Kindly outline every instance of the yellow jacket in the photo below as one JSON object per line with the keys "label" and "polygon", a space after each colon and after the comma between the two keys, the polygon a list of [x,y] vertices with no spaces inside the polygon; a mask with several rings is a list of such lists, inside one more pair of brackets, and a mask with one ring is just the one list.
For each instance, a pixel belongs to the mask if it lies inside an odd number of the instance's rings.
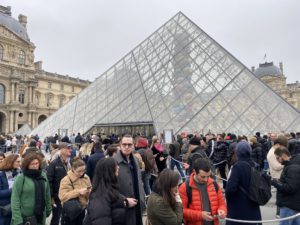
{"label": "yellow jacket", "polygon": [[[89,194],[89,193],[85,195],[80,195],[79,191],[83,188],[91,187],[91,183],[89,178],[85,173],[83,177],[79,178],[74,174],[72,170],[69,170],[67,174],[61,181],[59,191],[59,198],[62,203],[62,204],[67,201],[74,198],[79,198],[80,203],[82,207],[86,207],[88,202]],[[72,185],[73,182],[73,187]]]}

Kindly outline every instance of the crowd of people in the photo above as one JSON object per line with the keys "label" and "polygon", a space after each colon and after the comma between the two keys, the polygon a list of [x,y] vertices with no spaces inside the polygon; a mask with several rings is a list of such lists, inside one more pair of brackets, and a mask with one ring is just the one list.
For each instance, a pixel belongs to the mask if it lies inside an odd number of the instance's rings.
{"label": "crowd of people", "polygon": [[[46,218],[52,214],[50,225],[88,224],[127,225],[142,225],[145,221],[149,224],[156,225],[162,224],[171,225],[189,224],[218,225],[220,219],[228,218],[240,220],[262,221],[260,205],[249,198],[248,194],[251,183],[251,169],[259,170],[277,192],[276,200],[276,216],[282,218],[295,215],[300,212],[300,133],[277,134],[271,133],[261,137],[259,132],[249,137],[232,134],[188,134],[184,132],[174,137],[172,143],[165,143],[163,136],[150,139],[141,135],[132,136],[128,134],[122,136],[99,134],[82,136],[80,133],[62,137],[56,134],[41,140],[38,135],[30,137],[18,137],[0,136],[0,144],[12,146],[0,152],[0,225],[45,224]],[[300,216],[293,219],[280,222],[280,224],[300,224]],[[230,225],[239,225],[243,222],[225,221]]]}

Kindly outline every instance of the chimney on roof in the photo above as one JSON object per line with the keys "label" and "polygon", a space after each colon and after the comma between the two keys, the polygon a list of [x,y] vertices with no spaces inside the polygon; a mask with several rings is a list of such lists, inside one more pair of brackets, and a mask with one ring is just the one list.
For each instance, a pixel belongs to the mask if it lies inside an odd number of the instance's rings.
{"label": "chimney on roof", "polygon": [[279,67],[283,75],[283,63],[281,62],[279,62]]}
{"label": "chimney on roof", "polygon": [[251,70],[253,74],[255,70],[255,66],[252,66],[251,69]]}
{"label": "chimney on roof", "polygon": [[21,14],[18,16],[19,22],[20,23],[26,28],[27,22],[27,16]]}

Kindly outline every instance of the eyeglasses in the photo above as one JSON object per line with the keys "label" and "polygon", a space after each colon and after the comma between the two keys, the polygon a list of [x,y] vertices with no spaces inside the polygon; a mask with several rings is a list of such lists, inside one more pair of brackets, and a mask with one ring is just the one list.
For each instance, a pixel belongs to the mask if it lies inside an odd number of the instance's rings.
{"label": "eyeglasses", "polygon": [[129,147],[129,148],[133,146],[133,144],[131,143],[122,143],[121,145],[124,147]]}
{"label": "eyeglasses", "polygon": [[85,173],[86,172],[85,168],[84,170],[74,170],[74,172],[78,174]]}

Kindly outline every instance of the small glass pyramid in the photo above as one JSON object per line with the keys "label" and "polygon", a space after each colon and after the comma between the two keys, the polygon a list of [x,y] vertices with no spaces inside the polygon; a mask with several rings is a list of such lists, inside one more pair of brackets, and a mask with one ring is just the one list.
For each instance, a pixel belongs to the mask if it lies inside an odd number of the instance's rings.
{"label": "small glass pyramid", "polygon": [[174,133],[187,132],[231,132],[248,135],[258,131],[263,132],[300,131],[300,112],[292,106],[267,86],[239,61],[183,14],[180,12],[172,18],[128,54],[99,77],[90,85],[68,103],[33,130],[31,134],[38,134],[43,137],[56,133],[58,129],[68,129],[69,133],[78,132],[85,133],[96,124],[128,123],[139,122],[152,122],[157,135],[165,129],[173,129]]}

